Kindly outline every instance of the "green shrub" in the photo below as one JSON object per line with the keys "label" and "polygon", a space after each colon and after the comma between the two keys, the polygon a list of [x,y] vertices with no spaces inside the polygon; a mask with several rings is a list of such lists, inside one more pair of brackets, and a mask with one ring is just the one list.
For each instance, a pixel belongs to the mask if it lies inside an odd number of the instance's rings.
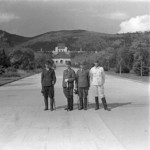
{"label": "green shrub", "polygon": [[10,59],[12,66],[13,66],[18,69],[18,68],[23,69],[29,69],[31,67],[32,69],[32,63],[34,60],[34,51],[32,49],[28,48],[24,48],[26,47],[19,49],[14,49],[10,54]]}
{"label": "green shrub", "polygon": [[5,72],[5,68],[4,70],[3,66],[0,65],[0,74],[3,74]]}
{"label": "green shrub", "polygon": [[7,72],[17,72],[17,69],[13,67],[8,67],[7,70]]}
{"label": "green shrub", "polygon": [[21,75],[17,72],[6,72],[2,75],[5,77],[20,77]]}
{"label": "green shrub", "polygon": [[27,74],[27,71],[19,69],[17,71],[18,74],[23,75]]}
{"label": "green shrub", "polygon": [[[121,68],[121,73],[130,73],[130,69],[127,67],[125,66]],[[120,67],[118,65],[116,68],[116,73],[120,73]]]}
{"label": "green shrub", "polygon": [[136,74],[140,76],[148,76],[149,74],[149,67],[144,64],[144,61],[142,64],[142,71],[141,68],[141,63],[142,62],[138,61],[134,63],[133,69]]}

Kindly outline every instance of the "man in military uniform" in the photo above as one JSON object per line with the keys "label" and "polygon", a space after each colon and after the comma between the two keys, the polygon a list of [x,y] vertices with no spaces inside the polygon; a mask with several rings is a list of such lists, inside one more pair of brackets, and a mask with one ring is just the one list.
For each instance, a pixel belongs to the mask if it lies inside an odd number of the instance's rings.
{"label": "man in military uniform", "polygon": [[79,110],[83,109],[84,107],[84,110],[87,110],[87,100],[88,92],[90,85],[90,80],[89,71],[85,69],[85,63],[81,63],[80,65],[80,69],[77,71],[76,76],[76,89],[78,90],[79,98],[80,105],[79,106]]}
{"label": "man in military uniform", "polygon": [[56,79],[55,72],[52,68],[52,62],[48,61],[46,61],[45,66],[45,67],[42,72],[41,77],[42,92],[44,97],[45,109],[44,109],[45,111],[48,110],[48,96],[50,99],[50,110],[53,111],[54,97],[54,84],[56,83]]}
{"label": "man in military uniform", "polygon": [[106,110],[110,111],[111,109],[107,107],[107,103],[105,97],[104,91],[105,75],[103,67],[101,67],[100,68],[99,63],[100,62],[96,61],[95,60],[94,67],[91,68],[90,72],[91,84],[93,88],[95,97],[95,101],[96,105],[95,110],[99,109],[99,100],[98,96],[100,96],[105,110]]}
{"label": "man in military uniform", "polygon": [[73,92],[74,84],[75,76],[75,72],[71,67],[71,62],[69,61],[66,62],[66,68],[68,69],[64,70],[63,75],[63,81],[62,83],[64,95],[66,96],[67,100],[67,107],[64,109],[67,110],[72,111],[73,109]]}

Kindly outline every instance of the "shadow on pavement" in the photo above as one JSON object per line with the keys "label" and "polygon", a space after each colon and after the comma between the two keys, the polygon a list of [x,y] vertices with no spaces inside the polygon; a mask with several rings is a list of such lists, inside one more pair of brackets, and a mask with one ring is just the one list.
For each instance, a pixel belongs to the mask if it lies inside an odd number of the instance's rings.
{"label": "shadow on pavement", "polygon": [[[131,102],[126,102],[128,103],[109,103],[107,104],[109,108],[110,107],[112,109],[119,107],[123,107],[122,106],[131,104]],[[91,109],[95,108],[95,103],[90,103],[88,108]],[[103,108],[103,104],[101,102],[99,106],[100,106],[100,109]]]}
{"label": "shadow on pavement", "polygon": [[[114,109],[118,107],[122,107],[122,106],[131,104],[131,102],[126,102],[128,103],[109,103],[108,106],[109,107],[112,109]],[[95,103],[89,103],[88,109],[95,109]],[[56,109],[62,109],[63,107],[63,109],[67,106],[65,105],[61,106],[56,107]],[[78,109],[78,104],[76,103],[74,103],[74,110]],[[99,106],[100,106],[100,109],[104,108],[103,107],[103,105],[101,102]]]}
{"label": "shadow on pavement", "polygon": [[126,102],[128,103],[109,103],[108,106],[112,108],[110,109],[118,108],[116,107],[121,107],[125,105],[131,105],[133,103],[130,102]]}
{"label": "shadow on pavement", "polygon": [[[66,108],[67,105],[62,105],[64,106],[56,106],[56,109],[62,109]],[[74,110],[78,109],[78,104],[76,103],[74,103],[73,108]]]}

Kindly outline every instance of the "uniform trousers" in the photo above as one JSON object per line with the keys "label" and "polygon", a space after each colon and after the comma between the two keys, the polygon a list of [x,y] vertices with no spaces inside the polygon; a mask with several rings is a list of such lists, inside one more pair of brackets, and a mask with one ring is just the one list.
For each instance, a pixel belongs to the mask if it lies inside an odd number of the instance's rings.
{"label": "uniform trousers", "polygon": [[64,87],[63,90],[64,94],[67,99],[67,101],[68,109],[73,110],[73,87]]}
{"label": "uniform trousers", "polygon": [[80,102],[80,106],[81,110],[83,107],[86,108],[87,108],[87,100],[88,92],[88,88],[86,87],[78,87],[79,97]]}
{"label": "uniform trousers", "polygon": [[92,90],[95,97],[100,97],[101,98],[105,97],[104,90],[104,86],[102,85],[92,85],[92,89],[94,90]]}
{"label": "uniform trousers", "polygon": [[44,96],[45,107],[47,110],[48,106],[48,96],[50,99],[51,109],[53,109],[54,93],[54,86],[53,85],[51,86],[43,86],[43,87],[42,91]]}

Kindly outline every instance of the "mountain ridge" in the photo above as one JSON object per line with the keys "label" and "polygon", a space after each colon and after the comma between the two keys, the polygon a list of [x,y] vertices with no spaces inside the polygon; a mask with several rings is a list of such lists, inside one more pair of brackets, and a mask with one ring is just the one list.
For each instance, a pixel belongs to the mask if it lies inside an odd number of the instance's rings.
{"label": "mountain ridge", "polygon": [[112,47],[112,43],[115,41],[123,42],[123,41],[129,45],[130,44],[136,39],[142,39],[143,37],[142,38],[143,34],[145,39],[148,38],[150,32],[146,32],[149,34],[137,33],[133,33],[117,34],[113,34],[103,33],[92,31],[91,31],[79,29],[75,30],[66,30],[52,31],[41,34],[36,36],[30,37],[26,37],[9,33],[4,31],[0,30],[0,34],[4,33],[4,37],[6,37],[11,47],[17,48],[26,47],[33,49],[35,51],[40,51],[41,49],[45,51],[50,51],[54,50],[58,43],[63,43],[67,46],[70,51],[78,51],[81,49],[85,51],[97,51],[110,47]]}

